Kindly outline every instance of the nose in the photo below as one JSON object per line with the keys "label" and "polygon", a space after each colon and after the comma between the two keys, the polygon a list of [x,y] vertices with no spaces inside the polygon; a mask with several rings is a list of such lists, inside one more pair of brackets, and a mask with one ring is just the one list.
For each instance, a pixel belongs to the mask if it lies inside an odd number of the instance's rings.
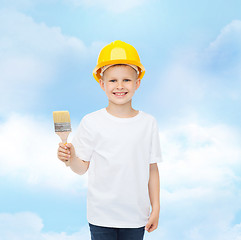
{"label": "nose", "polygon": [[118,81],[117,83],[117,87],[118,89],[122,89],[123,88],[122,84],[123,85],[122,81]]}

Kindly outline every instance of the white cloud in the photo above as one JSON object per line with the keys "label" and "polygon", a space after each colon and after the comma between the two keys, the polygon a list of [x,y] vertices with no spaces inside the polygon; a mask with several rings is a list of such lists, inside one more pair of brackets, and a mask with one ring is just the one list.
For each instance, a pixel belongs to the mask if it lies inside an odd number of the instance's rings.
{"label": "white cloud", "polygon": [[[162,131],[165,152],[167,153],[168,163],[167,167],[172,169],[167,169],[166,174],[164,172],[164,177],[171,188],[174,186],[198,186],[201,181],[203,186],[213,186],[223,184],[228,184],[236,180],[237,176],[230,170],[240,162],[241,158],[241,148],[240,150],[241,141],[236,129],[232,129],[232,128],[222,124],[213,126],[201,126],[197,124],[191,123],[186,125],[176,126]],[[173,172],[173,176],[168,174]],[[174,168],[177,172],[174,172]]]}
{"label": "white cloud", "polygon": [[172,127],[163,131],[160,135],[164,151],[166,161],[161,164],[161,174],[163,181],[163,186],[165,190],[166,200],[168,202],[178,201],[184,199],[208,197],[208,195],[217,194],[227,191],[231,193],[234,189],[236,191],[236,184],[240,182],[240,172],[237,170],[241,163],[241,148],[240,150],[241,140],[236,129],[224,125],[208,126],[203,127],[197,124],[192,123],[190,124]]}
{"label": "white cloud", "polygon": [[49,27],[44,23],[37,23],[30,17],[16,11],[4,9],[0,11],[0,70],[1,74],[0,79],[0,114],[5,114],[11,111],[24,110],[34,106],[40,100],[43,89],[48,85],[60,80],[58,75],[69,74],[71,66],[76,65],[84,67],[84,63],[89,61],[90,58],[95,54],[101,43],[95,42],[88,47],[78,38],[64,35],[59,27]]}
{"label": "white cloud", "polygon": [[[1,32],[0,39],[1,46],[0,50],[1,54],[0,56],[1,64],[6,63],[2,67],[5,71],[3,76],[1,76],[1,83],[8,81],[15,83],[22,82],[23,78],[28,84],[50,81],[49,64],[51,64],[51,71],[54,71],[57,63],[61,61],[60,56],[68,53],[78,55],[87,55],[87,49],[81,40],[74,37],[63,35],[59,27],[49,27],[43,23],[37,23],[30,17],[15,11],[4,10],[0,12],[0,34]],[[40,72],[48,73],[46,77],[38,76]],[[15,75],[11,75],[10,70],[16,71]],[[36,62],[41,62],[35,69],[34,67]],[[30,71],[28,77],[26,71],[27,66]],[[17,78],[19,70],[20,72],[20,78]],[[22,72],[25,74],[22,78]],[[22,65],[18,65],[23,61]],[[36,74],[32,76],[33,72]]]}
{"label": "white cloud", "polygon": [[[31,116],[23,116],[16,114],[12,114],[7,121],[0,125],[0,140],[1,144],[0,159],[0,176],[13,179],[19,182],[20,181],[24,184],[46,188],[60,189],[62,191],[76,192],[82,188],[86,188],[87,182],[87,174],[81,176],[72,172],[70,168],[66,168],[64,163],[57,159],[57,152],[58,144],[60,141],[59,137],[54,132],[54,124],[52,119],[37,119]],[[72,136],[72,132],[68,140],[71,141]]]}
{"label": "white cloud", "polygon": [[213,120],[222,121],[238,122],[237,120],[240,116],[239,108],[241,99],[241,21],[235,20],[223,28],[220,33],[206,48],[198,49],[184,49],[174,52],[173,57],[162,72],[154,92],[151,92],[150,97],[153,101],[158,103],[162,112],[161,118],[163,115],[168,121],[167,125],[171,121],[180,121],[180,119],[188,115],[192,120],[196,121],[201,118],[203,120],[212,118]]}
{"label": "white cloud", "polygon": [[23,212],[19,213],[13,214],[4,213],[0,214],[0,230],[1,240],[40,240],[80,240],[78,239],[89,240],[90,238],[89,229],[88,225],[81,228],[80,231],[72,234],[68,234],[64,232],[59,233],[53,232],[44,232],[43,229],[44,226],[43,221],[39,216],[31,212]]}
{"label": "white cloud", "polygon": [[237,224],[235,225],[231,228],[230,229],[226,229],[222,235],[220,233],[219,239],[222,240],[231,240],[229,239],[236,240],[241,240],[241,224]]}
{"label": "white cloud", "polygon": [[224,75],[227,79],[232,84],[237,81],[241,82],[240,81],[241,77],[241,69],[240,71],[241,63],[241,20],[233,20],[232,22],[225,26],[215,40],[212,42],[210,44],[204,53],[204,60],[203,58],[204,63],[208,68],[213,70],[217,74],[218,72],[220,76]]}
{"label": "white cloud", "polygon": [[234,47],[239,49],[237,50],[241,50],[241,46],[240,42],[241,38],[241,21],[239,20],[233,20],[232,22],[227,25],[222,29],[220,34],[218,36],[214,41],[210,43],[210,49],[215,50],[216,50],[228,45],[228,48],[225,50],[229,50],[228,49],[232,51],[233,49],[229,47]]}
{"label": "white cloud", "polygon": [[73,4],[77,6],[87,7],[88,8],[92,7],[97,8],[101,10],[105,10],[114,13],[122,13],[135,8],[143,5],[150,2],[151,1],[143,0],[130,0],[132,1],[126,0],[65,0],[65,2],[68,2]]}
{"label": "white cloud", "polygon": [[17,233],[21,236],[22,234],[22,237],[26,237],[26,239],[30,239],[29,236],[33,236],[36,232],[40,232],[43,227],[43,223],[41,219],[36,215],[30,212],[24,212],[22,213],[13,214],[1,213],[0,216],[0,227],[1,239],[16,239],[17,236],[13,236]]}
{"label": "white cloud", "polygon": [[162,131],[160,136],[163,150],[164,162],[159,165],[161,180],[161,200],[160,229],[158,230],[164,239],[210,240],[223,239],[219,237],[225,235],[227,239],[236,239],[231,237],[236,234],[237,238],[241,236],[237,231],[233,232],[235,215],[241,210],[240,171],[241,161],[241,139],[237,132],[237,129],[229,127],[225,125],[203,126],[193,123],[186,123],[186,125],[172,126]]}

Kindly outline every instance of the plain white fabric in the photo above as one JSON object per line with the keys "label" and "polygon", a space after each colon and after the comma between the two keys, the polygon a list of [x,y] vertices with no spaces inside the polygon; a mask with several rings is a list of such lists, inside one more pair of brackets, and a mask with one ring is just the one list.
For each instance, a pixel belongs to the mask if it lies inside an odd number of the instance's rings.
{"label": "plain white fabric", "polygon": [[151,163],[161,162],[161,153],[158,127],[156,119],[151,115],[140,111],[135,117],[127,118],[122,118],[116,117],[107,112],[106,108],[104,108],[89,114],[85,115],[82,119],[75,135],[73,138],[72,143],[75,148],[76,154],[79,158],[85,161],[90,161],[88,172],[87,216],[88,222],[95,225],[109,227],[132,228],[141,227],[147,224],[150,211],[150,201],[148,191],[149,171],[149,167]]}

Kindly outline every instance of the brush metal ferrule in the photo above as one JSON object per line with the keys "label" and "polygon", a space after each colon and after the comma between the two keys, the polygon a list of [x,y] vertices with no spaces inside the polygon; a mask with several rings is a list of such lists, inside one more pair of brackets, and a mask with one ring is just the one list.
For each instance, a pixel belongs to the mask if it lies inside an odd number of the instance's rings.
{"label": "brush metal ferrule", "polygon": [[55,132],[71,132],[71,126],[70,122],[64,122],[62,123],[54,123],[55,128]]}

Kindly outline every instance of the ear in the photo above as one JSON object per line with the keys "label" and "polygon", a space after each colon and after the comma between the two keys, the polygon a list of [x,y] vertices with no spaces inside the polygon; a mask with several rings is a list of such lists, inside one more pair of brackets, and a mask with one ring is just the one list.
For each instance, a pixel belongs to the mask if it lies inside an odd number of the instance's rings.
{"label": "ear", "polygon": [[105,91],[104,84],[104,80],[103,79],[99,79],[99,81],[100,87],[103,88],[101,89]]}
{"label": "ear", "polygon": [[136,81],[136,90],[140,87],[141,79],[139,77]]}

